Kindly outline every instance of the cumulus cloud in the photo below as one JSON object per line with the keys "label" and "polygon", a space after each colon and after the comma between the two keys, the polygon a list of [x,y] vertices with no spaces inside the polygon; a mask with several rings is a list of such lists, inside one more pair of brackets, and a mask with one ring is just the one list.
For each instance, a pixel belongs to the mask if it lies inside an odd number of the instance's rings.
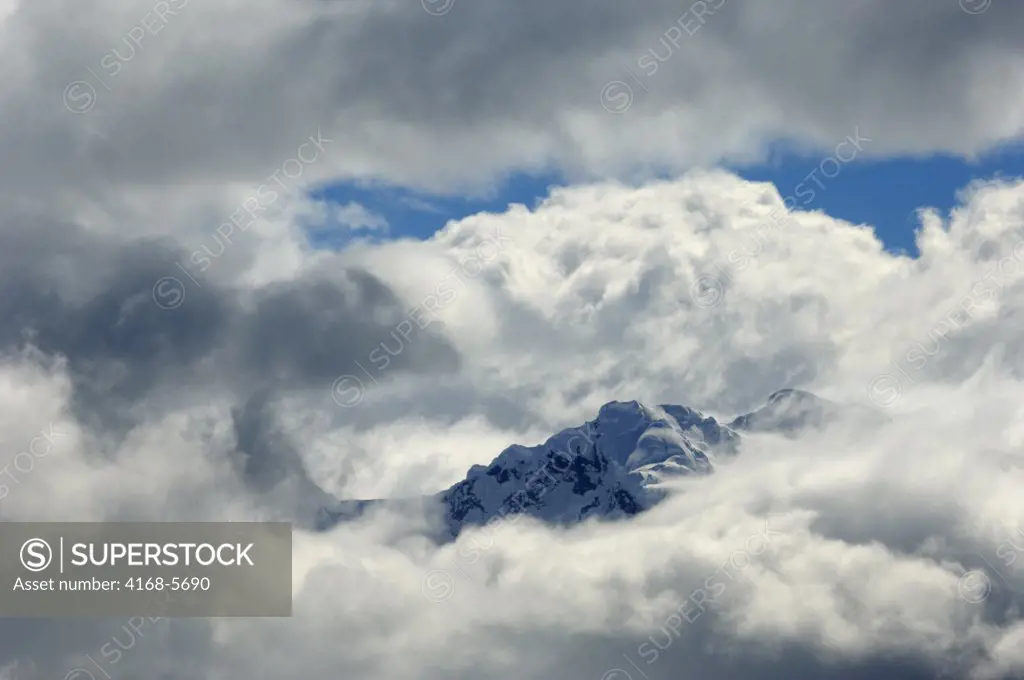
{"label": "cumulus cloud", "polygon": [[[248,284],[242,264],[233,283],[204,279],[169,310],[154,286],[186,252],[175,242],[112,235],[27,217],[5,221],[4,238],[20,256],[5,259],[2,385],[5,451],[26,452],[40,432],[51,432],[52,446],[8,461],[1,511],[6,519],[290,518],[296,520],[295,616],[284,621],[159,621],[131,634],[124,621],[7,621],[0,660],[11,678],[64,676],[115,640],[124,653],[107,673],[256,677],[272,671],[311,677],[514,677],[633,678],[777,676],[1002,678],[1021,673],[1019,609],[1024,581],[1011,563],[1024,515],[1017,474],[983,451],[1014,452],[1020,443],[1021,368],[1015,345],[1024,271],[1024,182],[974,185],[952,215],[923,214],[918,261],[887,253],[868,228],[785,206],[786,191],[721,172],[696,172],[674,180],[631,185],[605,182],[558,189],[534,210],[521,206],[452,223],[428,241],[357,245],[337,253],[307,253],[294,275]],[[785,386],[809,389],[840,402],[886,411],[892,420],[867,430],[843,424],[798,438],[751,436],[738,457],[710,478],[685,481],[661,506],[626,523],[555,530],[524,519],[466,533],[453,545],[436,547],[420,535],[427,517],[389,513],[312,534],[301,522],[324,497],[409,497],[442,489],[511,442],[532,443],[592,416],[600,404],[614,398],[686,404],[726,417],[761,404],[770,392]],[[337,377],[361,376],[358,401],[339,401]],[[722,284],[714,305],[695,286],[702,277]]]}
{"label": "cumulus cloud", "polygon": [[[917,260],[887,252],[872,230],[814,211],[813,196],[852,160],[940,152],[971,157],[1022,135],[1021,5],[991,2],[869,1],[847,7],[747,0],[646,3],[642,10],[617,3],[348,1],[73,3],[0,1],[0,105],[7,133],[0,144],[0,517],[7,521],[281,519],[295,522],[293,618],[280,620],[112,620],[5,620],[0,623],[0,678],[168,677],[541,678],[644,680],[685,677],[1012,678],[1024,673],[1021,479],[1024,435],[1024,180],[1008,179],[967,186],[952,214],[921,211]],[[754,409],[785,386],[891,416],[867,429],[854,419],[797,437],[749,436],[739,456],[708,478],[678,482],[665,502],[628,522],[557,529],[522,519],[468,532],[444,547],[423,537],[431,519],[411,504],[316,533],[310,529],[317,508],[335,498],[411,498],[443,489],[514,442],[532,444],[587,419],[610,399],[683,404],[726,419]],[[425,241],[352,242],[338,252],[316,251],[306,240],[310,215],[380,234],[391,225],[358,203],[327,207],[309,196],[333,181],[449,193],[484,190],[516,171],[552,171],[571,180],[539,203],[455,220]],[[821,150],[818,176],[795,188],[752,182],[703,166],[760,158],[780,139],[800,150]],[[431,215],[436,199],[428,194],[406,205]]]}

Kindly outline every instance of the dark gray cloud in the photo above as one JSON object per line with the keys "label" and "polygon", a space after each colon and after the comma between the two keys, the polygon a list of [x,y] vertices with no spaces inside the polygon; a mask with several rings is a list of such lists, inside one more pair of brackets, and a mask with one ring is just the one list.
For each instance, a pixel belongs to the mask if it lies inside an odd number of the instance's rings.
{"label": "dark gray cloud", "polygon": [[[649,2],[640,10],[607,0],[583,5],[528,0],[511,5],[493,0],[457,3],[444,16],[431,16],[416,2],[270,2],[254,13],[242,3],[188,3],[130,53],[124,34],[152,8],[106,1],[92,4],[88,21],[76,20],[56,0],[22,3],[4,25],[11,58],[30,65],[34,77],[11,79],[3,90],[6,125],[19,132],[0,142],[7,163],[1,175],[7,188],[36,196],[38,187],[97,193],[112,185],[263,180],[320,128],[332,140],[306,175],[404,183],[450,191],[465,183],[485,183],[509,171],[554,168],[587,174],[620,173],[639,167],[685,167],[758,154],[780,137],[803,146],[830,148],[857,127],[872,141],[866,155],[937,151],[970,154],[1018,137],[1024,129],[1013,94],[1021,83],[1019,33],[1024,24],[1024,10],[1017,3],[995,2],[980,14],[969,14],[955,1],[861,2],[850,5],[814,5],[798,1],[713,0],[705,3]],[[619,80],[632,90],[632,105],[623,115],[612,115],[602,108],[601,89]],[[83,114],[67,110],[60,98],[75,81],[70,108],[96,103]]]}
{"label": "dark gray cloud", "polygon": [[[278,400],[294,392],[317,391],[323,410],[339,411],[331,396],[332,382],[386,341],[396,350],[392,334],[409,309],[385,283],[367,271],[356,268],[331,273],[315,272],[300,278],[251,290],[232,289],[209,280],[190,286],[174,308],[161,307],[159,281],[172,273],[190,281],[176,265],[185,258],[174,241],[126,240],[99,236],[71,224],[56,224],[24,215],[0,229],[5,246],[0,255],[0,354],[17,355],[28,346],[39,350],[44,358],[66,358],[73,389],[72,402],[75,416],[100,440],[115,444],[139,425],[208,399],[225,399],[238,405],[233,424],[243,478],[254,490],[283,495],[279,500],[302,507],[298,515],[308,521],[325,495],[307,476],[300,455],[277,420]],[[389,369],[395,376],[404,372],[443,373],[457,370],[460,356],[446,339],[429,328],[417,331],[390,359]]]}

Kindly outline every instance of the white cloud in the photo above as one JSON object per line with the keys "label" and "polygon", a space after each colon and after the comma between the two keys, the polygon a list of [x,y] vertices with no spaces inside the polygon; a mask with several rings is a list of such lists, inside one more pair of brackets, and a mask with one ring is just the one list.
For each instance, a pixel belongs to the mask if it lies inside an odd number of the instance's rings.
{"label": "white cloud", "polygon": [[[787,192],[717,171],[635,186],[607,182],[560,189],[533,211],[521,206],[454,222],[429,241],[363,244],[337,254],[305,254],[283,281],[366,266],[402,303],[364,305],[381,319],[363,344],[339,344],[335,360],[292,369],[330,371],[320,381],[293,382],[261,411],[249,408],[258,373],[287,376],[268,331],[238,322],[231,306],[220,311],[237,327],[207,358],[164,372],[126,356],[138,381],[151,374],[154,390],[109,378],[117,389],[135,389],[129,428],[120,432],[75,396],[87,387],[106,400],[102,386],[81,384],[81,358],[47,367],[37,355],[11,355],[0,371],[3,431],[12,452],[52,421],[71,433],[3,498],[4,518],[245,518],[276,513],[305,488],[282,486],[265,493],[246,485],[235,464],[239,394],[272,457],[294,449],[314,481],[347,492],[410,494],[446,486],[472,463],[486,463],[508,442],[534,443],[554,430],[592,417],[599,403],[616,398],[681,403],[729,415],[758,404],[774,389],[793,385],[868,407],[883,394],[868,389],[882,373],[900,381],[891,425],[868,431],[837,430],[796,440],[752,439],[740,457],[710,478],[685,482],[681,493],[628,524],[555,530],[522,520],[438,550],[407,536],[419,519],[382,516],[321,535],[296,532],[295,617],[277,621],[177,621],[135,645],[114,671],[184,677],[260,677],[277,672],[312,678],[625,678],[709,677],[878,677],[937,677],[939,669],[1001,678],[1024,671],[1020,621],[1005,616],[1024,580],[1009,568],[981,605],[961,577],[977,553],[990,557],[1024,519],[1018,484],[988,457],[964,467],[972,452],[1018,445],[1024,376],[1019,350],[1024,267],[1013,251],[1024,239],[1024,183],[985,184],[971,191],[946,225],[927,217],[916,261],[886,253],[870,231],[818,213],[795,212],[787,223],[771,216]],[[449,278],[433,324],[458,352],[459,364],[443,373],[417,373],[399,362],[365,381],[364,402],[342,409],[330,396],[330,382],[371,352],[404,317]],[[72,624],[4,622],[0,664],[14,678],[61,677],[108,639],[119,623]],[[315,355],[357,321],[310,331],[301,315],[268,309],[266,323],[298,342],[312,332],[303,352]],[[154,309],[153,322],[180,329],[181,352],[219,318],[196,315],[206,300],[197,293],[175,310]],[[313,288],[293,300],[316,317],[345,302]],[[723,295],[714,306],[699,306],[690,289],[701,275],[719,278]],[[969,294],[961,326],[936,339],[928,334]],[[259,251],[267,238],[299,242],[300,232],[248,233]],[[430,343],[418,329],[405,340],[400,354],[411,357]],[[72,311],[39,302],[56,323],[72,323]],[[990,297],[972,290],[984,276],[1001,284]],[[930,351],[923,365],[905,358],[917,342]],[[121,310],[141,338],[155,331]],[[225,278],[244,279],[251,264],[240,263]],[[54,331],[44,324],[36,343],[54,343]],[[99,246],[79,247],[80,259],[95,259]],[[259,350],[251,364],[230,353]],[[127,270],[135,255],[118,250]]]}
{"label": "white cloud", "polygon": [[361,204],[354,202],[350,202],[343,205],[338,206],[335,217],[340,224],[352,230],[387,230],[389,225],[384,217],[371,211]]}

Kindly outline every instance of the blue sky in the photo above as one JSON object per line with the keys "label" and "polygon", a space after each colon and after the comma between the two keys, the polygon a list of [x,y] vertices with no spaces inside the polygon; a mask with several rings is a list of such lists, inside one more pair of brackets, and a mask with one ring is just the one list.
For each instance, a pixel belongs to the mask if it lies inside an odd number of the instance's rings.
{"label": "blue sky", "polygon": [[[918,225],[917,210],[925,206],[937,208],[944,214],[956,205],[958,191],[976,179],[1024,176],[1024,144],[995,150],[971,162],[951,156],[854,161],[844,165],[836,177],[824,181],[826,186],[805,209],[821,209],[833,216],[859,224],[872,224],[888,250],[917,255],[913,234]],[[564,183],[557,175],[537,176],[515,175],[505,181],[494,195],[486,198],[460,198],[428,196],[394,188],[334,185],[317,192],[316,197],[343,204],[356,202],[383,216],[390,225],[389,233],[363,232],[373,238],[427,238],[448,221],[483,211],[504,211],[510,203],[524,203],[531,206],[547,195],[549,186]],[[801,154],[779,149],[764,164],[728,168],[748,179],[773,182],[784,196],[790,193],[820,161],[820,154]],[[324,247],[339,247],[348,240],[349,236],[323,229],[311,231],[311,242]]]}

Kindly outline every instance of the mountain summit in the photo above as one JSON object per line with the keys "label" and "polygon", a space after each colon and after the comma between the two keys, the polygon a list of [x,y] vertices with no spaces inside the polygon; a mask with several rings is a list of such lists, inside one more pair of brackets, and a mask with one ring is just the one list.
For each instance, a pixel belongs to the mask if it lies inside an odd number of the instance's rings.
{"label": "mountain summit", "polygon": [[740,437],[734,431],[697,411],[677,405],[645,406],[635,401],[605,403],[594,420],[558,433],[539,446],[529,447],[514,445],[506,449],[488,466],[473,466],[465,479],[438,495],[447,506],[447,523],[454,536],[464,525],[480,525],[497,515],[524,513],[552,523],[569,524],[595,516],[612,519],[633,515],[654,505],[664,494],[656,485],[663,478],[680,475],[703,475],[712,472],[715,456],[734,454]]}
{"label": "mountain summit", "polygon": [[[695,409],[677,405],[646,406],[638,402],[610,402],[601,407],[596,417],[580,426],[562,430],[538,446],[510,445],[488,465],[473,465],[464,479],[438,494],[414,501],[434,506],[442,514],[445,533],[454,538],[466,526],[478,526],[507,515],[524,514],[550,523],[568,525],[596,517],[611,520],[625,518],[649,509],[666,495],[659,482],[674,477],[712,474],[718,460],[737,454],[742,432],[777,432],[790,435],[808,427],[822,427],[833,421],[843,410],[841,406],[804,391],[787,389],[771,394],[766,405],[725,425]],[[367,508],[392,501],[343,501],[320,512],[317,523],[321,529],[362,514]]]}
{"label": "mountain summit", "polygon": [[861,405],[844,405],[821,398],[809,392],[795,389],[782,389],[770,395],[766,404],[758,410],[738,417],[728,424],[730,428],[742,432],[772,432],[791,436],[809,428],[824,428],[842,419],[850,419],[855,418],[867,424],[876,424],[887,421],[885,417],[876,411]]}

